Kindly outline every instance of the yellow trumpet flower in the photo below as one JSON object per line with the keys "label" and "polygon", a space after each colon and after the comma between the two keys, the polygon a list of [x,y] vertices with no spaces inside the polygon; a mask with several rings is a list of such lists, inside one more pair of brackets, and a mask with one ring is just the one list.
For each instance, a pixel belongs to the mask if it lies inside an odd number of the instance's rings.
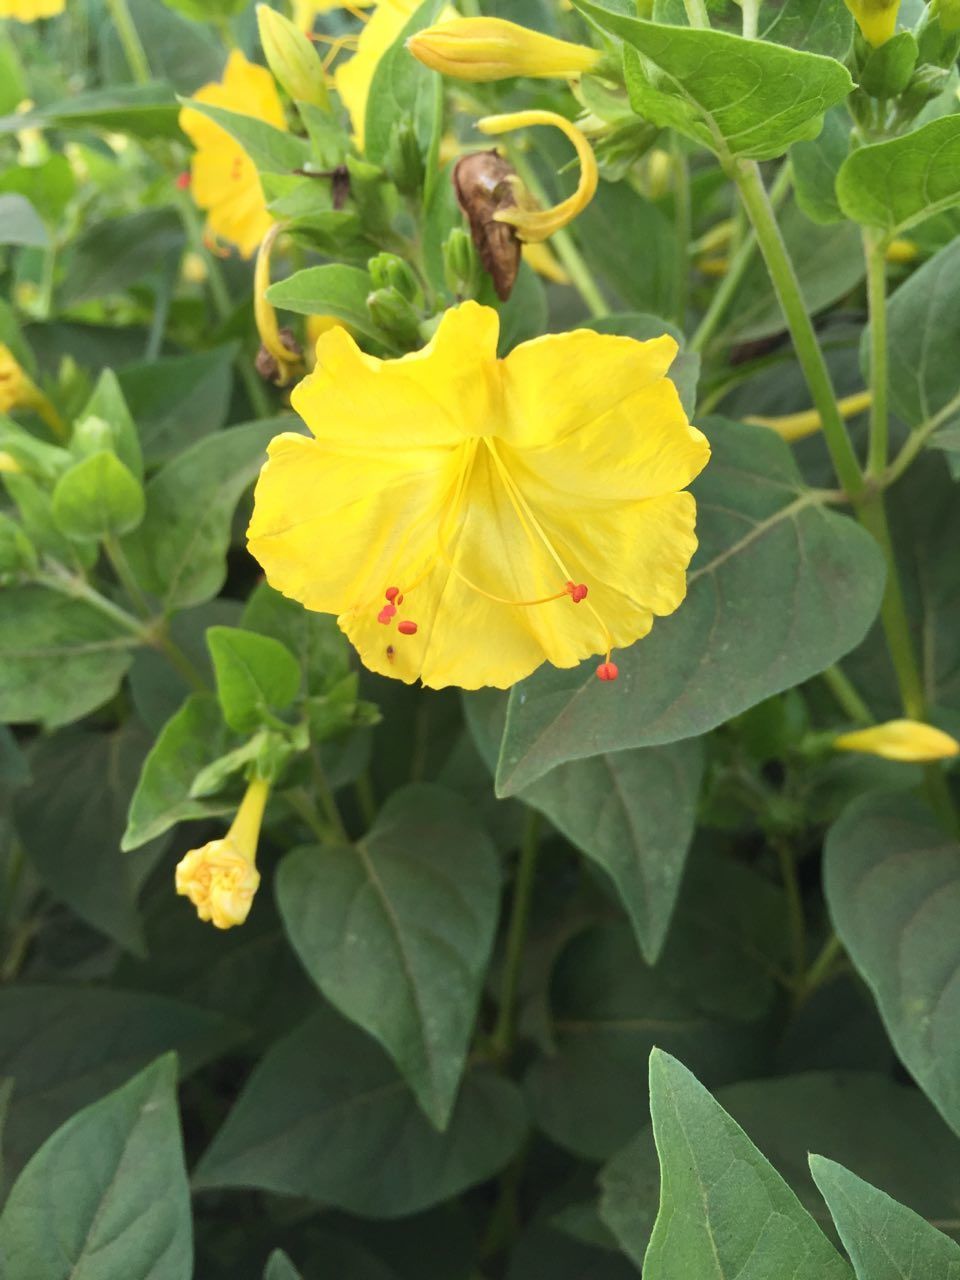
{"label": "yellow trumpet flower", "polygon": [[876,48],[887,42],[895,33],[900,0],[845,0],[846,7],[853,15],[864,38],[872,47]]}
{"label": "yellow trumpet flower", "polygon": [[422,30],[407,41],[408,50],[421,62],[445,75],[469,81],[493,81],[517,76],[562,78],[577,76],[594,68],[602,55],[590,47],[558,39],[503,19],[480,17],[452,19]]}
{"label": "yellow trumpet flower", "polygon": [[477,122],[477,128],[487,135],[497,135],[530,126],[545,125],[559,129],[573,144],[580,162],[580,176],[577,188],[570,196],[548,209],[541,210],[518,207],[498,211],[494,216],[495,220],[513,225],[520,240],[527,242],[543,241],[573,220],[586,206],[594,196],[598,183],[598,167],[593,150],[583,132],[564,117],[554,112],[542,110],[525,110],[486,117]]}
{"label": "yellow trumpet flower", "polygon": [[216,928],[225,929],[241,924],[246,920],[260,882],[255,860],[261,825],[270,785],[266,780],[255,778],[250,781],[233,823],[225,836],[187,853],[177,866],[175,876],[176,892],[192,901],[201,920],[211,922]]}
{"label": "yellow trumpet flower", "polygon": [[832,744],[836,749],[870,754],[889,760],[908,763],[927,763],[952,757],[960,753],[960,744],[950,735],[928,724],[907,719],[898,719],[838,736]]}

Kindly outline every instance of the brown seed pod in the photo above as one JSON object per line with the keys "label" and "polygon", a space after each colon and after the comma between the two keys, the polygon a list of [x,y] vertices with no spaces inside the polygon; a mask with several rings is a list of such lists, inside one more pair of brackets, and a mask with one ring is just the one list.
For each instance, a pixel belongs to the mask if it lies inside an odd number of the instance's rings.
{"label": "brown seed pod", "polygon": [[504,302],[509,298],[516,280],[521,256],[521,245],[513,226],[494,220],[494,214],[518,205],[511,179],[516,176],[513,167],[494,150],[462,156],[453,167],[452,180],[458,201],[469,222],[471,234],[483,267],[492,279],[498,297]]}

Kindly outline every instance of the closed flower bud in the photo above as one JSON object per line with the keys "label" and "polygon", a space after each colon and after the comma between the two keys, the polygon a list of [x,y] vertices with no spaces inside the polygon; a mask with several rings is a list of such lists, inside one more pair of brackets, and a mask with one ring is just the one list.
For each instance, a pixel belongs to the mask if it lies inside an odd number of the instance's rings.
{"label": "closed flower bud", "polygon": [[419,191],[423,183],[425,170],[418,137],[413,122],[408,115],[393,124],[384,163],[388,175],[401,194],[412,195]]}
{"label": "closed flower bud", "polygon": [[443,245],[443,253],[445,280],[450,293],[459,300],[475,296],[479,283],[479,265],[475,248],[470,234],[462,228],[453,228]]}
{"label": "closed flower bud", "polygon": [[423,294],[416,277],[409,265],[402,259],[393,253],[383,252],[368,261],[368,269],[374,289],[394,289],[408,301],[418,306],[423,304]]}
{"label": "closed flower bud", "polygon": [[845,0],[846,6],[853,15],[864,38],[870,46],[876,48],[887,42],[895,33],[900,0]]}
{"label": "closed flower bud", "polygon": [[321,61],[307,36],[282,14],[264,4],[259,4],[256,11],[261,42],[267,62],[275,78],[294,101],[306,102],[324,111],[329,111],[330,103]]}
{"label": "closed flower bud", "polygon": [[960,744],[951,736],[932,726],[914,720],[900,719],[841,735],[834,740],[833,745],[836,749],[871,754],[889,760],[908,763],[926,763],[949,758],[960,753]]}
{"label": "closed flower bud", "polygon": [[595,68],[601,55],[590,47],[560,40],[502,19],[481,17],[452,19],[422,30],[409,38],[407,46],[416,58],[429,67],[446,75],[469,81],[494,81],[517,76],[560,78],[578,76]]}
{"label": "closed flower bud", "polygon": [[406,344],[415,344],[419,342],[421,317],[409,300],[392,285],[374,290],[367,296],[367,305],[373,320],[384,331]]}
{"label": "closed flower bud", "polygon": [[249,784],[234,821],[226,836],[187,853],[177,866],[175,880],[177,893],[190,898],[201,920],[211,922],[216,928],[225,929],[241,924],[246,920],[261,879],[255,865],[256,851],[269,785],[264,779],[254,778]]}

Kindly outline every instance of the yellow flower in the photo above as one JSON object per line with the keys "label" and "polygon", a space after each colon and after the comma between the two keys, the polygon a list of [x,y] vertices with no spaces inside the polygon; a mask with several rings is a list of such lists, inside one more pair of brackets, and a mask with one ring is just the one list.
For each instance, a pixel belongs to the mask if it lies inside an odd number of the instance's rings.
{"label": "yellow flower", "polygon": [[[767,417],[755,415],[745,417],[743,421],[755,425],[764,426],[774,431],[789,443],[796,442],[813,434],[822,429],[822,423],[819,413],[815,408],[791,414]],[[868,389],[842,398],[836,404],[843,418],[853,417],[869,408],[872,403],[872,394]]]}
{"label": "yellow flower", "polygon": [[867,753],[898,762],[923,763],[949,758],[960,753],[960,744],[953,737],[930,725],[907,719],[899,719],[838,736],[833,743],[835,749]]}
{"label": "yellow flower", "polygon": [[594,69],[601,55],[590,47],[561,40],[508,21],[492,17],[458,18],[423,29],[406,42],[410,52],[425,65],[446,75],[469,81],[493,81],[517,76],[540,77],[572,77]]}
{"label": "yellow flower", "polygon": [[318,15],[342,9],[352,12],[370,7],[376,0],[352,0],[352,3],[346,3],[342,0],[293,0],[293,20],[300,29],[306,31],[311,31]]}
{"label": "yellow flower", "polygon": [[397,38],[417,7],[417,0],[379,0],[374,11],[360,34],[355,54],[338,65],[334,73],[335,87],[350,116],[356,144],[362,152],[364,144],[364,131],[367,100],[374,75],[380,60]]}
{"label": "yellow flower", "polygon": [[545,243],[531,243],[524,244],[522,252],[523,257],[529,266],[544,278],[554,283],[563,284],[571,284],[570,276]]}
{"label": "yellow flower", "polygon": [[686,569],[696,547],[694,498],[683,490],[706,464],[710,446],[686,418],[673,383],[665,376],[678,348],[669,336],[646,342],[587,331],[550,335],[522,344],[501,361],[496,356],[499,323],[496,311],[469,301],[445,314],[431,342],[420,352],[385,361],[366,355],[339,326],[320,338],[316,371],[294,389],[291,403],[313,432],[313,439],[287,432],[272,440],[256,491],[248,544],[272,586],[312,610],[333,613],[371,671],[432,687],[509,687],[545,661],[568,668],[593,654],[607,654],[597,673],[605,680],[617,676],[609,650],[631,644],[679,606],[686,592]]}
{"label": "yellow flower", "polygon": [[41,19],[55,16],[63,12],[65,8],[65,0],[0,0],[0,18],[12,18],[23,23],[29,23]]}
{"label": "yellow flower", "polygon": [[598,166],[592,149],[585,135],[566,118],[553,112],[542,110],[526,110],[517,112],[485,117],[477,122],[477,128],[485,134],[496,135],[529,126],[548,125],[558,128],[572,142],[580,162],[580,176],[577,188],[573,194],[549,209],[543,210],[518,207],[501,210],[494,214],[494,220],[513,225],[520,240],[527,242],[543,241],[572,221],[592,199],[598,184]]}
{"label": "yellow flower", "polygon": [[28,397],[33,384],[9,348],[5,344],[0,344],[0,412],[5,413],[23,403]]}
{"label": "yellow flower", "polygon": [[256,850],[270,783],[256,777],[250,782],[232,825],[224,838],[212,841],[198,849],[188,852],[177,866],[175,875],[176,893],[190,898],[201,920],[212,922],[216,928],[225,929],[244,923],[261,879],[255,865]]}
{"label": "yellow flower", "polygon": [[12,454],[5,450],[0,450],[0,473],[16,474],[22,473],[23,469],[17,460]]}
{"label": "yellow flower", "polygon": [[[239,143],[211,119],[187,107],[180,111],[180,125],[197,148],[191,163],[191,192],[196,203],[208,213],[207,224],[208,233],[235,244],[244,258],[252,255],[271,224],[256,167]],[[284,114],[272,77],[266,69],[248,62],[240,51],[234,50],[229,55],[222,82],[205,85],[194,94],[194,99],[259,119],[281,129],[286,129]]]}
{"label": "yellow flower", "polygon": [[897,18],[900,0],[845,0],[846,6],[853,15],[865,40],[874,48],[881,46],[895,34]]}

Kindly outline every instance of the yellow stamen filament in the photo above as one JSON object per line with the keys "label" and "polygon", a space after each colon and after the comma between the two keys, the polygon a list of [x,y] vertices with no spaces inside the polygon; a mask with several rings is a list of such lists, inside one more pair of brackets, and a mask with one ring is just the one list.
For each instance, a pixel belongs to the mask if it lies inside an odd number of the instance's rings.
{"label": "yellow stamen filament", "polygon": [[270,284],[270,259],[273,246],[282,228],[275,222],[267,231],[258,251],[254,279],[254,306],[256,325],[262,344],[278,363],[278,385],[285,386],[302,363],[301,355],[287,348],[281,339],[275,311],[266,298],[266,291]]}
{"label": "yellow stamen filament", "polygon": [[477,122],[477,128],[487,135],[498,135],[530,126],[543,125],[555,127],[565,135],[575,148],[580,165],[580,176],[577,188],[571,195],[551,208],[544,210],[517,208],[499,211],[494,216],[496,220],[513,225],[521,241],[536,242],[544,240],[571,222],[586,206],[594,196],[598,183],[598,167],[592,147],[583,132],[563,116],[553,112],[542,110],[528,110],[485,117]]}
{"label": "yellow stamen filament", "polygon": [[[822,421],[817,410],[811,409],[802,412],[774,417],[748,416],[743,420],[751,424],[766,427],[776,432],[787,442],[797,441],[815,433],[822,428]],[[845,418],[853,417],[869,408],[872,402],[872,394],[868,389],[839,399],[838,405],[841,415]]]}

